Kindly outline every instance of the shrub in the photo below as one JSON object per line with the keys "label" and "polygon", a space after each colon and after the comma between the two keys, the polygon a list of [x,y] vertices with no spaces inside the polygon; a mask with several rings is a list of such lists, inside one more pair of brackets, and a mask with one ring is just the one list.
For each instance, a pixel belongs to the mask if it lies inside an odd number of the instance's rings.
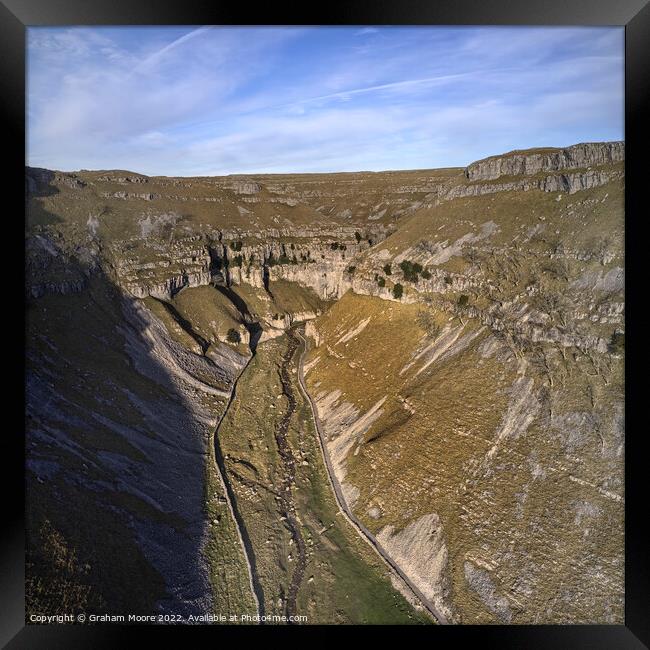
{"label": "shrub", "polygon": [[431,274],[429,271],[425,270],[424,269],[421,273],[421,277],[424,279],[428,279],[427,280],[431,278]]}
{"label": "shrub", "polygon": [[236,344],[241,342],[241,338],[240,334],[236,329],[232,328],[230,328],[227,333],[226,337],[228,342],[234,343]]}
{"label": "shrub", "polygon": [[394,298],[399,299],[403,296],[403,286],[399,283],[398,283],[394,285],[392,292]]}
{"label": "shrub", "polygon": [[231,242],[230,246],[232,250],[237,252],[241,251],[242,247],[242,242],[240,241],[236,242]]}
{"label": "shrub", "polygon": [[384,278],[382,277],[378,277],[377,282],[378,286],[383,288],[384,287],[385,287],[386,282]]}
{"label": "shrub", "polygon": [[361,234],[357,231],[356,233],[355,231],[355,237],[358,244],[360,242],[362,238]]}
{"label": "shrub", "polygon": [[390,276],[392,273],[391,265],[390,264],[386,264],[383,268],[384,273],[388,276]]}
{"label": "shrub", "polygon": [[354,274],[355,270],[356,270],[356,266],[352,265],[347,268],[347,272],[350,274]]}
{"label": "shrub", "polygon": [[403,260],[400,264],[400,268],[403,273],[405,281],[406,280],[414,283],[418,281],[418,274],[422,272],[423,268],[420,264],[416,262],[414,263],[407,260]]}
{"label": "shrub", "polygon": [[234,257],[232,262],[232,266],[235,267],[241,267],[243,263],[243,257],[241,254]]}
{"label": "shrub", "polygon": [[467,305],[469,301],[469,296],[465,294],[462,294],[458,299],[458,305],[462,307]]}

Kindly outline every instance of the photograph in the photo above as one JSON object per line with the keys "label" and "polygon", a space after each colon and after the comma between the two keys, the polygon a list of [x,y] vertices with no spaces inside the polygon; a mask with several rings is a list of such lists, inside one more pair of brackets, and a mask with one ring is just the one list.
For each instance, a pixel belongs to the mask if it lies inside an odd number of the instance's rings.
{"label": "photograph", "polygon": [[624,626],[626,621],[625,344],[626,29],[624,25],[27,25],[25,39],[25,477],[25,626],[195,625]]}

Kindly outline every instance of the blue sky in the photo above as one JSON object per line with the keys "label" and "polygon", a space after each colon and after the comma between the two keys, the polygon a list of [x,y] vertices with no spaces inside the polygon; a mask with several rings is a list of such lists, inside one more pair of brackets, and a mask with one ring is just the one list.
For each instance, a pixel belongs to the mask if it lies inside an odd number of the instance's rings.
{"label": "blue sky", "polygon": [[27,164],[61,170],[96,169],[126,169],[152,175],[218,175],[231,173],[340,171],[429,168],[464,165],[479,158],[519,148],[569,145],[577,142],[623,139],[624,29],[618,28],[396,27],[236,28],[232,27],[174,27],[28,28],[27,128]]}

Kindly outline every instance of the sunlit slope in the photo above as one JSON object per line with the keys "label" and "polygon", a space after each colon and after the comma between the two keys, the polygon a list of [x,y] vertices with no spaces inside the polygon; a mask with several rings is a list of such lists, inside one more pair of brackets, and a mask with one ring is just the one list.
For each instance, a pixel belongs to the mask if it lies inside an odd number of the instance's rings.
{"label": "sunlit slope", "polygon": [[[543,192],[538,190],[501,192],[497,194],[458,198],[419,211],[403,223],[395,233],[366,252],[357,265],[354,284],[365,292],[389,296],[395,283],[402,283],[405,296],[415,298],[415,292],[453,293],[457,295],[467,289],[472,294],[509,300],[520,294],[526,301],[532,298],[531,292],[549,283],[549,291],[563,290],[581,291],[601,281],[599,286],[623,287],[614,278],[623,275],[623,182],[614,179],[604,185],[572,194]],[[399,266],[403,261],[420,264],[423,271],[414,278],[405,278]]]}
{"label": "sunlit slope", "polygon": [[[529,190],[453,199],[415,213],[397,232],[365,253],[355,269],[354,291],[390,298],[392,302],[348,293],[310,327],[318,345],[307,360],[307,385],[318,402],[333,457],[349,502],[362,520],[454,620],[464,622],[618,622],[622,621],[623,547],[623,209],[621,180],[572,194]],[[402,301],[394,301],[395,285],[402,286]]]}

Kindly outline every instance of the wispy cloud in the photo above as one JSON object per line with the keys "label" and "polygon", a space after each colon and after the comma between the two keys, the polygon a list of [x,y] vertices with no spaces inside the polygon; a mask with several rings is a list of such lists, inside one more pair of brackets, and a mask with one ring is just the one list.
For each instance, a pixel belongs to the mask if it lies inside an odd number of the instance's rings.
{"label": "wispy cloud", "polygon": [[169,28],[29,28],[28,33],[28,157],[30,164],[60,169],[125,168],[152,174],[179,175],[265,171],[313,171],[431,167],[463,164],[486,155],[529,146],[570,144],[577,141],[622,138],[623,129],[623,31],[615,28],[227,28],[205,26]]}
{"label": "wispy cloud", "polygon": [[465,77],[471,76],[476,73],[461,73],[463,74],[443,75],[418,79],[410,79],[377,85],[359,88],[354,88],[307,99],[301,100],[295,103],[305,103],[318,102],[330,99],[349,99],[351,96],[382,91],[401,91],[423,85],[430,86],[445,83]]}
{"label": "wispy cloud", "polygon": [[192,30],[192,31],[177,38],[170,43],[150,55],[134,68],[133,72],[138,73],[147,70],[162,60],[164,56],[188,41],[197,37],[211,29],[208,27],[202,27]]}

